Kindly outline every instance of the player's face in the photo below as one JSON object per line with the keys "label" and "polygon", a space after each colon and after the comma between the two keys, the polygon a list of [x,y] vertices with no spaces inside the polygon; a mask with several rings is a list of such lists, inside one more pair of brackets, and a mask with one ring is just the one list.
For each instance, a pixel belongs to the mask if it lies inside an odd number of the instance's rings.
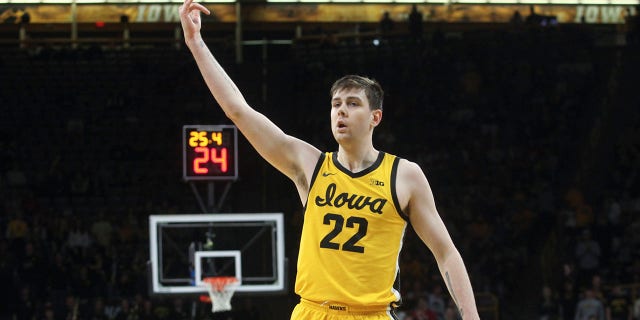
{"label": "player's face", "polygon": [[346,142],[346,139],[354,139],[358,140],[371,135],[374,127],[379,123],[381,115],[381,110],[371,110],[364,89],[343,89],[335,93],[332,98],[331,119],[332,131],[335,139],[340,143]]}

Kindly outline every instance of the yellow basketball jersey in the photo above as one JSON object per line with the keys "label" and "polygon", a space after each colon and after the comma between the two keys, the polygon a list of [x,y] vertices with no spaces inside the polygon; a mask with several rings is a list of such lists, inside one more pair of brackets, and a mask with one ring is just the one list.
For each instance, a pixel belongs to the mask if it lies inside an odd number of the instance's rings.
{"label": "yellow basketball jersey", "polygon": [[300,246],[295,291],[301,298],[317,302],[335,302],[353,306],[394,305],[400,303],[399,282],[399,256],[407,223],[406,217],[400,209],[395,191],[395,184],[399,158],[381,151],[376,161],[369,168],[353,174],[337,161],[337,153],[328,153],[321,155],[314,172],[305,210],[303,229]]}

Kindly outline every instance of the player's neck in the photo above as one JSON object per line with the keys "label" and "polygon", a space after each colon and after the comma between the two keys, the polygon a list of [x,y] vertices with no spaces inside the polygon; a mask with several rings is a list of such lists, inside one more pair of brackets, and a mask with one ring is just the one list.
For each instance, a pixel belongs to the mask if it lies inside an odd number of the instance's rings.
{"label": "player's neck", "polygon": [[379,151],[375,149],[371,144],[365,147],[357,148],[351,148],[340,145],[338,150],[337,159],[340,164],[344,167],[352,172],[358,172],[363,170],[369,167],[375,162],[379,155]]}

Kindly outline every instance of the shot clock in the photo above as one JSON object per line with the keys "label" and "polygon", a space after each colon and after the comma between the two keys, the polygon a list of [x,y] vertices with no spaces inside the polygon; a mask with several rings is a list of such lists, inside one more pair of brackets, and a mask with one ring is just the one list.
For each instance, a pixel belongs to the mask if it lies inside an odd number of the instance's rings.
{"label": "shot clock", "polygon": [[183,179],[188,180],[236,180],[238,175],[237,158],[237,130],[235,126],[231,125],[183,125]]}

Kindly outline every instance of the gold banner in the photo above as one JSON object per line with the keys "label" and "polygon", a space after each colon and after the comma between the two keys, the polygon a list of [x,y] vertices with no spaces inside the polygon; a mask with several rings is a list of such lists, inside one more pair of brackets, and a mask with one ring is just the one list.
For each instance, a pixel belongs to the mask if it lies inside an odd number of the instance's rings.
{"label": "gold banner", "polygon": [[[243,21],[252,22],[319,22],[323,23],[338,22],[370,23],[379,21],[384,11],[388,11],[392,19],[398,22],[406,21],[412,5],[386,4],[252,4],[242,4],[242,13]],[[77,6],[77,22],[82,23],[90,23],[98,21],[109,22],[119,22],[122,15],[129,16],[129,21],[134,23],[157,22],[179,22],[178,12],[179,4],[137,4],[129,5],[83,4]],[[460,22],[508,22],[517,10],[525,19],[530,13],[530,7],[525,5],[426,5],[418,5],[418,9],[423,15],[425,21]],[[558,23],[622,24],[626,16],[636,14],[636,8],[632,6],[614,5],[551,5],[545,6],[539,5],[533,7],[536,14],[556,17]],[[0,23],[19,23],[23,13],[29,13],[31,23],[67,23],[71,21],[71,5],[0,5]],[[204,17],[205,21],[236,22],[235,4],[206,4],[213,15]]]}
{"label": "gold banner", "polygon": [[[121,16],[128,16],[130,22],[149,22],[153,23],[162,22],[179,22],[179,4],[167,4],[163,5],[157,4],[113,5],[104,4],[88,5],[77,5],[77,22],[82,23],[92,23],[98,21],[109,23],[119,22]],[[21,18],[24,13],[28,13],[30,18],[30,23],[68,23],[72,21],[71,5],[35,5],[7,6],[0,6],[0,23],[19,23]],[[220,4],[218,5],[205,5],[212,11],[212,15],[205,18],[208,20],[223,22],[235,22],[235,4]]]}

